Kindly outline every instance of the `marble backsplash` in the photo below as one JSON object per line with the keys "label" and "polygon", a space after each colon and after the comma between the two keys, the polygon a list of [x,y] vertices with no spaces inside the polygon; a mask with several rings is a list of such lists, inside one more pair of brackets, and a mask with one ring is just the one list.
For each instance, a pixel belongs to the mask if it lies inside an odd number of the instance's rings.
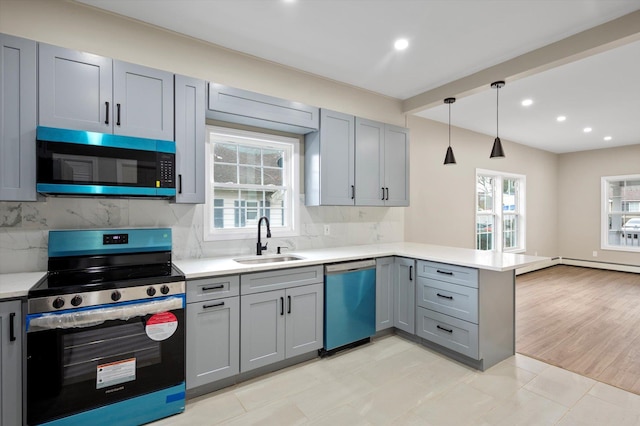
{"label": "marble backsplash", "polygon": [[[107,228],[171,227],[173,236],[173,259],[250,255],[255,249],[256,239],[216,241],[203,241],[203,205],[174,204],[164,200],[81,198],[48,197],[36,202],[0,202],[0,273],[47,271],[47,243],[49,230]],[[404,213],[402,208],[376,207],[305,207],[302,195],[300,202],[300,235],[295,237],[278,238],[276,231],[269,241],[269,252],[274,253],[276,246],[288,246],[290,251],[316,248],[403,241]],[[324,224],[330,224],[331,234],[324,236]]]}

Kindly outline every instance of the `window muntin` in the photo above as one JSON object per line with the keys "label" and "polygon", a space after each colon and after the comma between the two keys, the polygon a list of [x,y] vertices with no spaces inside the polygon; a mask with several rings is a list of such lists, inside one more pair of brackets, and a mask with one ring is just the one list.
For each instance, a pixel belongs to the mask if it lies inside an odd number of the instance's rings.
{"label": "window muntin", "polygon": [[521,175],[507,174],[485,170],[477,170],[476,175],[476,248],[480,250],[493,250],[509,252],[525,251],[524,198],[525,176]]}
{"label": "window muntin", "polygon": [[280,236],[288,236],[297,235],[298,229],[297,210],[295,202],[298,197],[298,139],[252,132],[209,126],[207,130],[207,169],[209,176],[207,183],[207,197],[204,221],[205,240],[254,238],[259,218],[264,216],[269,219],[271,228]]}
{"label": "window muntin", "polygon": [[626,175],[623,176],[602,177],[602,203],[601,248],[606,249],[626,251],[640,251],[640,228],[635,224],[640,221],[640,175]]}

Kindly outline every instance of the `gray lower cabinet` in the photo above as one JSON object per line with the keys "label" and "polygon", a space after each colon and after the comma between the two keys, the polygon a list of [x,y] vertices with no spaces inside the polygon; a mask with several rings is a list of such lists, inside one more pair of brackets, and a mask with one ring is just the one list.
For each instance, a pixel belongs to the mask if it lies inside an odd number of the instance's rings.
{"label": "gray lower cabinet", "polygon": [[173,74],[168,72],[115,60],[97,55],[45,44],[38,43],[38,124],[42,126],[107,133],[162,140],[174,140],[173,115]]}
{"label": "gray lower cabinet", "polygon": [[466,357],[462,360],[482,370],[492,366],[515,353],[515,280],[514,271],[499,272],[426,261],[418,261],[417,266],[416,315],[416,333],[419,337]]}
{"label": "gray lower cabinet", "polygon": [[174,98],[176,158],[176,174],[177,186],[175,203],[184,203],[201,204],[205,202],[205,81],[175,74],[174,87],[175,94]]}
{"label": "gray lower cabinet", "polygon": [[409,206],[409,129],[356,117],[355,126],[355,157],[356,161],[355,172],[355,195],[356,205],[383,206]]}
{"label": "gray lower cabinet", "polygon": [[245,372],[296,356],[308,353],[323,348],[323,314],[324,296],[322,266],[318,266],[260,272],[241,276],[240,371]]}
{"label": "gray lower cabinet", "polygon": [[376,258],[376,332],[393,327],[394,325],[394,281],[395,276],[394,257]]}
{"label": "gray lower cabinet", "polygon": [[36,201],[36,172],[35,168],[36,152],[35,146],[36,124],[36,41],[0,34],[0,44],[2,49],[0,56],[0,115],[0,201]]}
{"label": "gray lower cabinet", "polygon": [[22,379],[23,375],[22,362],[22,316],[21,301],[6,301],[0,303],[0,426],[13,426],[22,424],[23,415],[22,400]]}
{"label": "gray lower cabinet", "polygon": [[415,334],[415,292],[416,286],[415,265],[416,261],[413,259],[396,257],[394,261],[393,305],[393,326],[408,333]]}
{"label": "gray lower cabinet", "polygon": [[212,383],[239,374],[239,356],[240,315],[239,280],[238,276],[229,276],[191,280],[187,281],[186,336],[186,385],[188,390]]}

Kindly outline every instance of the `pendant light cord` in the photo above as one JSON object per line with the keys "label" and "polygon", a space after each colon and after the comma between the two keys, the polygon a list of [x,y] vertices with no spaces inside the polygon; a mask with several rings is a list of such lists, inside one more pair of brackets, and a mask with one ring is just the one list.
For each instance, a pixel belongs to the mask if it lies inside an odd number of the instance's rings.
{"label": "pendant light cord", "polygon": [[499,93],[500,85],[497,85],[496,88],[496,137],[499,137]]}
{"label": "pendant light cord", "polygon": [[449,124],[448,129],[449,147],[451,146],[450,142],[451,138],[451,103],[449,103]]}

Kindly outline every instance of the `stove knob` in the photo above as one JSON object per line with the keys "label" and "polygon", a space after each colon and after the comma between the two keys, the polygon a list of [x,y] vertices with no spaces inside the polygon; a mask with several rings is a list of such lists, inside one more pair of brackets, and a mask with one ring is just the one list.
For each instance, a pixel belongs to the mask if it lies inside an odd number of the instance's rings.
{"label": "stove knob", "polygon": [[60,297],[57,297],[53,302],[53,307],[57,309],[59,309],[63,307],[65,303],[64,299]]}
{"label": "stove knob", "polygon": [[76,295],[72,298],[71,303],[71,304],[75,307],[79,306],[82,302],[83,300],[81,296],[77,295]]}
{"label": "stove knob", "polygon": [[111,300],[115,302],[121,299],[121,293],[117,290],[116,290],[112,292],[111,296]]}
{"label": "stove knob", "polygon": [[170,290],[170,288],[166,285],[162,285],[160,289],[161,293],[164,295],[168,294]]}
{"label": "stove knob", "polygon": [[153,287],[149,287],[146,292],[148,296],[154,296],[156,293],[156,289]]}

